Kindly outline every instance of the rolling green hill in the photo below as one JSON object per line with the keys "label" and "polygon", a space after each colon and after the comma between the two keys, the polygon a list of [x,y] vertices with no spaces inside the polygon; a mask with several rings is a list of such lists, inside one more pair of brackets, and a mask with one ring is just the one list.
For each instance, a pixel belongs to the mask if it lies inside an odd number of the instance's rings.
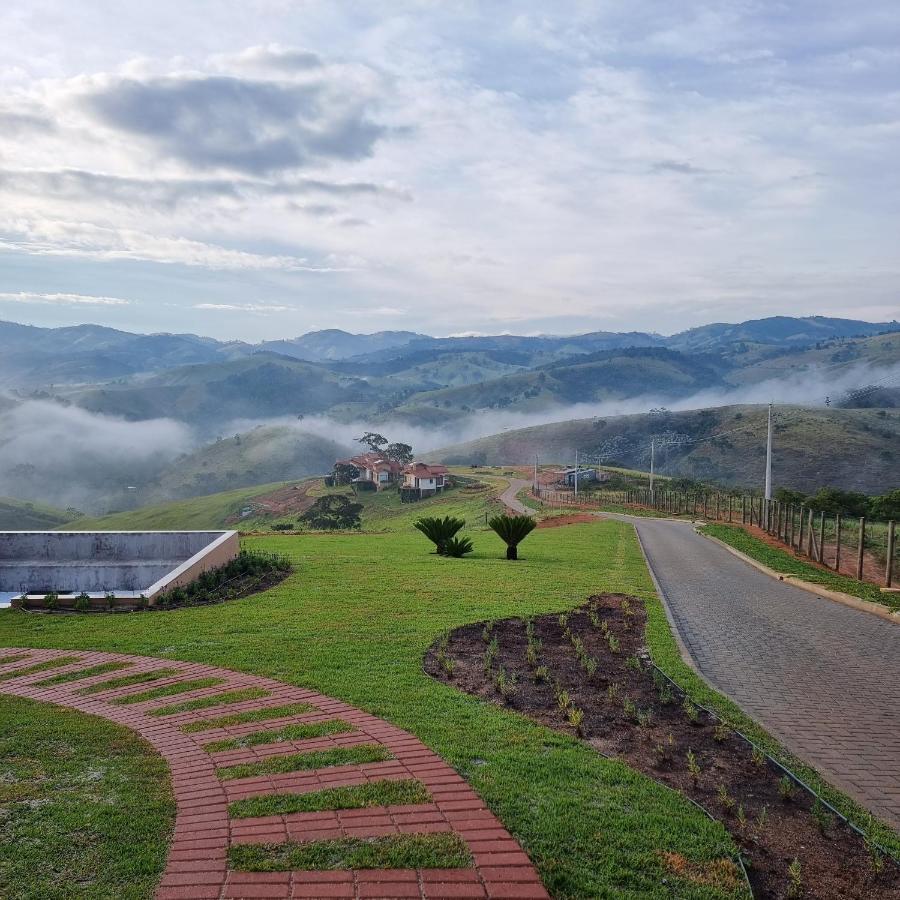
{"label": "rolling green hill", "polygon": [[188,499],[147,506],[103,516],[79,519],[68,526],[71,530],[85,531],[104,530],[199,530],[235,527],[227,521],[233,517],[240,517],[240,512],[257,498],[283,487],[282,483],[259,485]]}
{"label": "rolling green hill", "polygon": [[42,504],[5,497],[0,497],[0,530],[51,530],[70,522],[78,518],[78,513],[73,510],[63,510]]}
{"label": "rolling green hill", "polygon": [[[644,470],[648,468],[651,438],[657,439],[657,470],[662,474],[690,477],[734,486],[759,486],[764,481],[766,406],[730,406],[711,409],[574,420],[509,431],[434,452],[431,456],[452,464],[531,464],[536,454],[545,462],[571,463],[577,448],[583,459],[599,458],[608,463]],[[774,443],[774,484],[810,492],[827,485],[879,494],[897,487],[900,480],[900,412],[893,410],[777,407]]]}
{"label": "rolling green hill", "polygon": [[326,473],[331,470],[336,459],[348,456],[351,450],[335,441],[302,431],[302,422],[295,426],[267,426],[224,438],[179,458],[164,471],[156,483],[148,488],[147,493],[151,498],[160,500],[198,496],[260,484],[294,480]]}

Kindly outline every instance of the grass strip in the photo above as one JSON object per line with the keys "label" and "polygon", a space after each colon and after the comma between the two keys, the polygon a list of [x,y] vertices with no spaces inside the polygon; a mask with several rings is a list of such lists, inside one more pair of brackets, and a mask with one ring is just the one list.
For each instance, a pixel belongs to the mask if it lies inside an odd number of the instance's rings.
{"label": "grass strip", "polygon": [[273,871],[308,870],[470,868],[473,862],[469,849],[458,835],[450,833],[387,836],[367,839],[351,838],[301,843],[233,845],[229,850],[230,867],[237,870],[262,872]]}
{"label": "grass strip", "polygon": [[70,664],[80,661],[80,657],[74,656],[64,656],[0,674],[0,681],[5,681],[31,674],[37,673]]}
{"label": "grass strip", "polygon": [[21,661],[30,657],[30,653],[19,653],[17,654],[11,654],[4,656],[0,656],[0,665],[5,665]]}
{"label": "grass strip", "polygon": [[81,695],[88,695],[153,681],[179,674],[179,670],[172,668],[164,668],[112,679],[80,689],[77,693]]}
{"label": "grass strip", "polygon": [[104,719],[45,703],[0,695],[0,811],[0,895],[6,900],[151,900],[165,866],[167,849],[176,816],[167,763],[149,744],[132,731]]}
{"label": "grass strip", "polygon": [[151,710],[148,714],[156,716],[166,716],[178,713],[263,698],[269,696],[270,692],[261,688],[247,688],[226,692],[208,697],[200,698],[167,705]]}
{"label": "grass strip", "polygon": [[333,719],[318,723],[300,724],[289,725],[275,730],[253,732],[240,737],[215,741],[205,745],[204,749],[208,752],[215,752],[294,740],[302,740],[352,731],[354,727],[341,719]]}
{"label": "grass strip", "polygon": [[430,795],[425,786],[415,778],[395,781],[376,781],[355,785],[335,787],[313,792],[276,794],[247,798],[229,804],[230,815],[235,818],[244,818],[341,809],[355,809],[384,806],[422,804],[430,801]]}
{"label": "grass strip", "polygon": [[205,677],[203,678],[191,679],[167,685],[157,687],[116,699],[112,702],[118,705],[129,705],[164,697],[176,695],[225,683],[225,679],[216,677]]}
{"label": "grass strip", "polygon": [[271,774],[282,774],[296,771],[318,769],[344,765],[372,763],[386,761],[394,758],[393,754],[384,746],[373,744],[362,744],[350,747],[338,747],[330,750],[316,751],[267,758],[257,762],[219,768],[217,774],[222,781]]}
{"label": "grass strip", "polygon": [[[703,527],[701,531],[724,542],[748,556],[781,574],[790,575],[865,600],[882,604],[892,610],[900,610],[900,595],[881,592],[879,586],[826,570],[796,557],[789,551],[773,547],[738,526],[711,524]],[[855,552],[851,546],[849,552]]]}
{"label": "grass strip", "polygon": [[133,664],[126,662],[110,662],[97,665],[84,669],[73,672],[59,674],[36,682],[36,685],[45,686],[50,686],[78,680],[89,677],[123,669]]}
{"label": "grass strip", "polygon": [[185,732],[195,732],[234,725],[273,719],[310,712],[315,708],[308,703],[299,702],[255,710],[231,713],[214,718],[194,721],[181,726],[181,730]]}

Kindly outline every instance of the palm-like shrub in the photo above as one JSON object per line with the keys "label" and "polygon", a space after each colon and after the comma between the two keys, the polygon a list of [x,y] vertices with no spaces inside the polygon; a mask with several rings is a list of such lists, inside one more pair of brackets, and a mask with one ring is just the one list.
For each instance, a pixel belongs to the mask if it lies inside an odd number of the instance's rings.
{"label": "palm-like shrub", "polygon": [[468,537],[453,537],[445,543],[445,555],[456,558],[460,558],[473,550],[473,543]]}
{"label": "palm-like shrub", "polygon": [[445,517],[423,517],[415,522],[414,526],[436,545],[436,552],[441,555],[445,555],[447,544],[465,524],[464,520],[447,516]]}
{"label": "palm-like shrub", "polygon": [[507,560],[518,560],[517,546],[536,526],[535,520],[529,516],[525,515],[512,516],[508,515],[499,515],[492,518],[488,524],[507,545]]}

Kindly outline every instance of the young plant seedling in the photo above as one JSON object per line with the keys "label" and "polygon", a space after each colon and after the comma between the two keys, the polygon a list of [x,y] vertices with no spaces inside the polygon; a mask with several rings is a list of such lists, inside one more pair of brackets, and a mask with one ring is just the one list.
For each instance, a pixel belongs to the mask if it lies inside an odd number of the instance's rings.
{"label": "young plant seedling", "polygon": [[764,766],[766,762],[766,755],[761,749],[754,747],[752,754],[752,761],[755,766],[760,768]]}
{"label": "young plant seedling", "polygon": [[686,697],[683,704],[683,709],[688,720],[691,724],[699,724],[699,709],[690,699]]}
{"label": "young plant seedling", "polygon": [[482,631],[482,640],[487,644],[491,639],[492,634],[494,627],[494,620],[489,620],[485,625]]}
{"label": "young plant seedling", "polygon": [[607,696],[608,700],[612,702],[616,702],[618,698],[620,691],[620,687],[617,682],[613,682],[607,686]]}
{"label": "young plant seedling", "polygon": [[726,741],[730,735],[731,730],[725,722],[719,722],[714,729],[713,738],[718,743],[722,743]]}
{"label": "young plant seedling", "polygon": [[598,665],[597,659],[586,655],[581,660],[581,664],[584,671],[588,678],[592,678],[596,672]]}
{"label": "young plant seedling", "polygon": [[801,864],[797,858],[795,858],[789,865],[787,870],[789,882],[787,888],[786,897],[791,898],[797,898],[801,897],[803,893],[802,874]]}
{"label": "young plant seedling", "polygon": [[660,702],[664,705],[670,705],[674,700],[674,694],[671,687],[668,683],[664,683],[659,686],[658,693]]}
{"label": "young plant seedling", "polygon": [[576,729],[577,733],[581,734],[581,727],[584,716],[584,712],[580,709],[572,705],[568,710],[567,717],[569,724]]}
{"label": "young plant seedling", "polygon": [[453,658],[445,655],[442,652],[440,656],[440,663],[448,678],[452,678],[455,670],[456,663]]}
{"label": "young plant seedling", "polygon": [[550,679],[550,673],[548,667],[544,665],[536,667],[534,674],[534,680],[538,683],[547,683]]}
{"label": "young plant seedling", "polygon": [[571,703],[571,698],[569,693],[564,690],[558,690],[556,694],[556,700],[559,710],[565,714]]}
{"label": "young plant seedling", "polygon": [[817,798],[811,810],[811,814],[821,834],[825,835],[834,823],[834,817],[828,811],[822,802]]}
{"label": "young plant seedling", "polygon": [[718,790],[718,798],[721,805],[727,812],[731,812],[734,808],[736,803],[735,798],[731,796],[725,784],[720,784]]}
{"label": "young plant seedling", "polygon": [[496,689],[504,699],[507,699],[515,693],[517,680],[514,673],[508,674],[502,666],[501,666],[495,676],[494,681]]}
{"label": "young plant seedling", "polygon": [[626,718],[633,720],[637,720],[638,716],[638,709],[636,704],[629,698],[625,698],[623,702],[623,708]]}
{"label": "young plant seedling", "polygon": [[756,823],[756,827],[760,832],[764,832],[768,824],[768,807],[764,805],[760,810],[757,816]]}
{"label": "young plant seedling", "polygon": [[567,614],[562,613],[558,617],[558,621],[560,628],[565,629],[567,628],[568,618]]}
{"label": "young plant seedling", "polygon": [[695,788],[701,774],[701,769],[696,757],[692,750],[690,748],[687,752],[687,759],[688,769]]}
{"label": "young plant seedling", "polygon": [[607,640],[609,648],[612,653],[617,654],[620,648],[620,644],[618,638],[611,633],[607,635]]}
{"label": "young plant seedling", "polygon": [[795,792],[795,788],[793,780],[786,775],[784,775],[779,782],[778,788],[780,797],[783,801],[788,802],[793,799]]}
{"label": "young plant seedling", "polygon": [[484,659],[484,669],[485,673],[490,672],[493,667],[494,662],[497,656],[499,647],[495,636],[489,644],[485,652]]}
{"label": "young plant seedling", "polygon": [[744,809],[743,804],[738,804],[736,815],[737,820],[739,825],[741,829],[745,829],[747,825],[748,820]]}
{"label": "young plant seedling", "polygon": [[626,661],[626,667],[636,672],[640,672],[642,668],[641,661],[637,655],[633,655],[628,657]]}
{"label": "young plant seedling", "polygon": [[638,727],[644,730],[649,729],[652,724],[653,718],[653,711],[651,707],[644,710],[639,710],[636,716]]}

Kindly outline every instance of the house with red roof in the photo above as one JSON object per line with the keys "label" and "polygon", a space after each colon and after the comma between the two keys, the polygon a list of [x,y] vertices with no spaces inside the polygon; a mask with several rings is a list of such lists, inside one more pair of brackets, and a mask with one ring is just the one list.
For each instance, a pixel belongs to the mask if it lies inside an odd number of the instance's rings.
{"label": "house with red roof", "polygon": [[372,487],[376,490],[381,490],[399,481],[403,470],[402,464],[385,456],[378,452],[369,452],[354,456],[345,460],[339,460],[335,465],[343,465],[352,466],[360,472],[357,478],[353,479],[353,483],[361,486]]}
{"label": "house with red roof", "polygon": [[415,462],[403,467],[402,474],[401,491],[410,494],[417,494],[419,498],[436,494],[443,491],[449,485],[449,471],[446,466],[438,464],[428,464],[421,462]]}

